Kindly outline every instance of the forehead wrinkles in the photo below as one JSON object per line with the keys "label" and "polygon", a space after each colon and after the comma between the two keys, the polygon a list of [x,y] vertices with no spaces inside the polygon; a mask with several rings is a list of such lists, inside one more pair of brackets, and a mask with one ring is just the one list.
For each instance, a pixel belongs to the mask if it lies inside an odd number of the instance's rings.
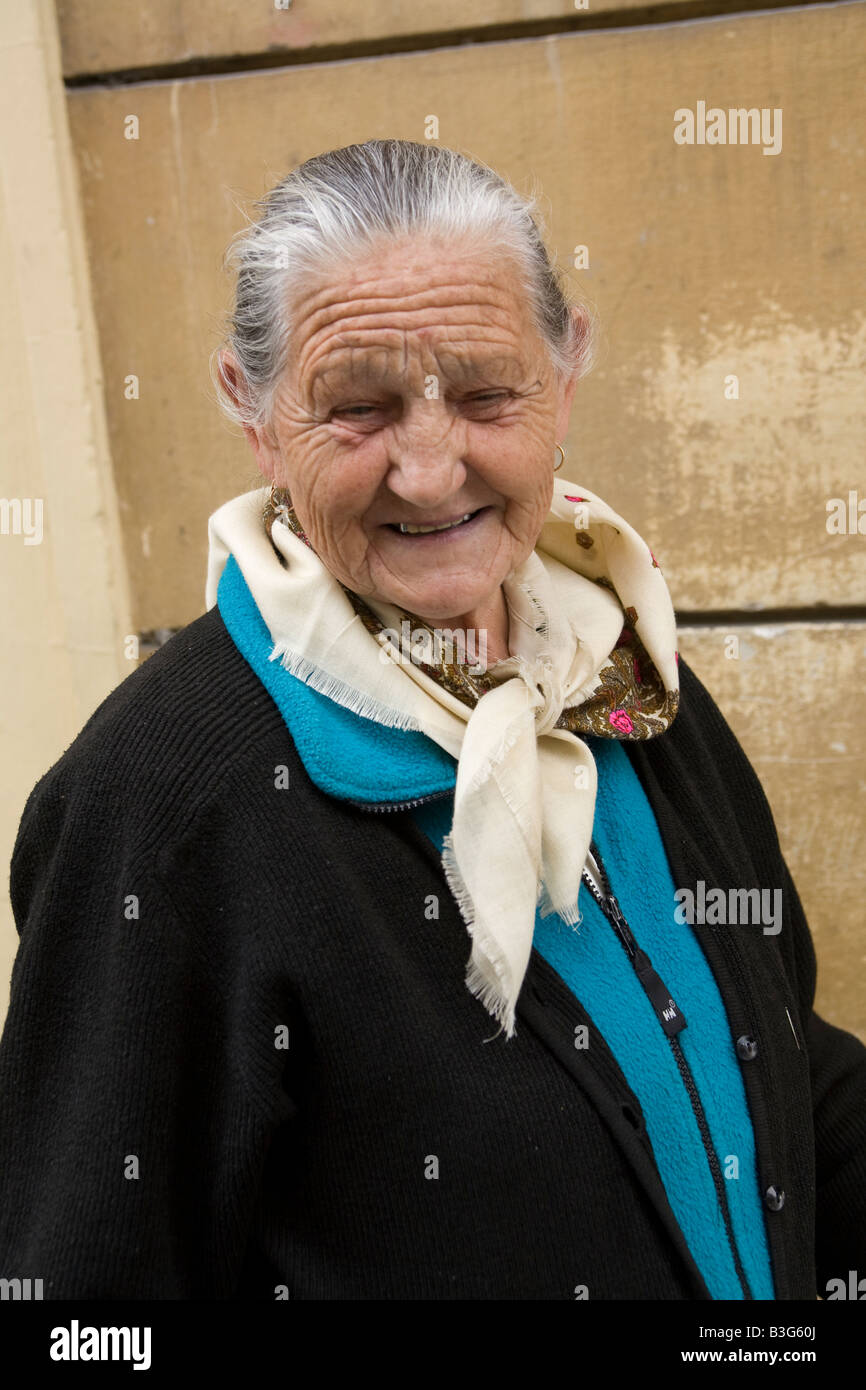
{"label": "forehead wrinkles", "polygon": [[459,353],[461,344],[481,341],[507,348],[525,336],[526,311],[512,286],[482,270],[480,278],[445,276],[434,266],[426,268],[422,283],[418,274],[398,276],[372,279],[357,277],[355,283],[320,286],[295,304],[295,316],[302,326],[295,338],[294,364],[302,383],[320,365],[325,355],[339,349],[366,348],[396,361],[401,353],[403,369],[408,365],[408,353],[448,340],[452,354]]}
{"label": "forehead wrinkles", "polygon": [[479,320],[477,306],[467,307],[455,313],[433,317],[422,310],[415,315],[397,312],[336,318],[309,333],[297,348],[295,362],[300,382],[329,365],[331,357],[343,364],[364,360],[383,369],[408,370],[411,357],[430,361],[441,352],[455,362],[481,344],[503,353],[508,349],[516,350],[522,339],[521,326],[503,315],[489,321]]}
{"label": "forehead wrinkles", "polygon": [[499,306],[513,315],[521,310],[520,297],[515,294],[514,276],[500,267],[493,271],[480,261],[444,264],[435,259],[390,270],[357,268],[346,276],[316,283],[295,303],[300,318],[315,322],[318,315],[339,316],[358,310],[382,311],[391,315],[402,306],[409,313],[430,306],[441,309],[457,305]]}

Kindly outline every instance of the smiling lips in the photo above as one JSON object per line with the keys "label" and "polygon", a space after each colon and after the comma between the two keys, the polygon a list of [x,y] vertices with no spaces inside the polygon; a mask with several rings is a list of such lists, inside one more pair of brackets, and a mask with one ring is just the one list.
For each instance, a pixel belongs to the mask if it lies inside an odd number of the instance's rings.
{"label": "smiling lips", "polygon": [[425,525],[415,525],[408,523],[402,523],[392,524],[392,529],[396,530],[403,535],[413,535],[426,534],[453,529],[470,520],[479,513],[469,512],[453,520]]}

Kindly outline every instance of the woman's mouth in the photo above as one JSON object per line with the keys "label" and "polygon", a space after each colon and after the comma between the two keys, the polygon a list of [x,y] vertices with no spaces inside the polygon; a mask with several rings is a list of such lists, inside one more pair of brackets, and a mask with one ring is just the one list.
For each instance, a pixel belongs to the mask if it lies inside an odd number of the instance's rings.
{"label": "woman's mouth", "polygon": [[454,531],[465,531],[473,528],[477,518],[487,511],[486,507],[465,513],[454,520],[424,525],[417,525],[413,523],[390,523],[389,528],[397,534],[413,541],[445,536]]}

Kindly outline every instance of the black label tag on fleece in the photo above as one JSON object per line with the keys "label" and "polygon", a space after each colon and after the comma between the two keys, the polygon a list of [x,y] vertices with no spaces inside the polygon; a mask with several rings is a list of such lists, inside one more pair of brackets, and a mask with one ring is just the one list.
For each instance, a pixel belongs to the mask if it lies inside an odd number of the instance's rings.
{"label": "black label tag on fleece", "polygon": [[666,986],[653,967],[651,961],[644,951],[637,949],[633,964],[642,986],[667,1036],[674,1036],[687,1026],[686,1021]]}

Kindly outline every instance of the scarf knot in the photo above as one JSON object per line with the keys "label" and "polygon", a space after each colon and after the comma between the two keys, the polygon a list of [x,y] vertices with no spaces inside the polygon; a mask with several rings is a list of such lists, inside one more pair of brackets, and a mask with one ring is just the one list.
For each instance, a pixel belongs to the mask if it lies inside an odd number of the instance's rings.
{"label": "scarf knot", "polygon": [[549,656],[538,656],[532,663],[525,663],[519,674],[527,685],[534,714],[536,738],[547,734],[554,728],[562,710],[564,702],[564,695],[562,679]]}

